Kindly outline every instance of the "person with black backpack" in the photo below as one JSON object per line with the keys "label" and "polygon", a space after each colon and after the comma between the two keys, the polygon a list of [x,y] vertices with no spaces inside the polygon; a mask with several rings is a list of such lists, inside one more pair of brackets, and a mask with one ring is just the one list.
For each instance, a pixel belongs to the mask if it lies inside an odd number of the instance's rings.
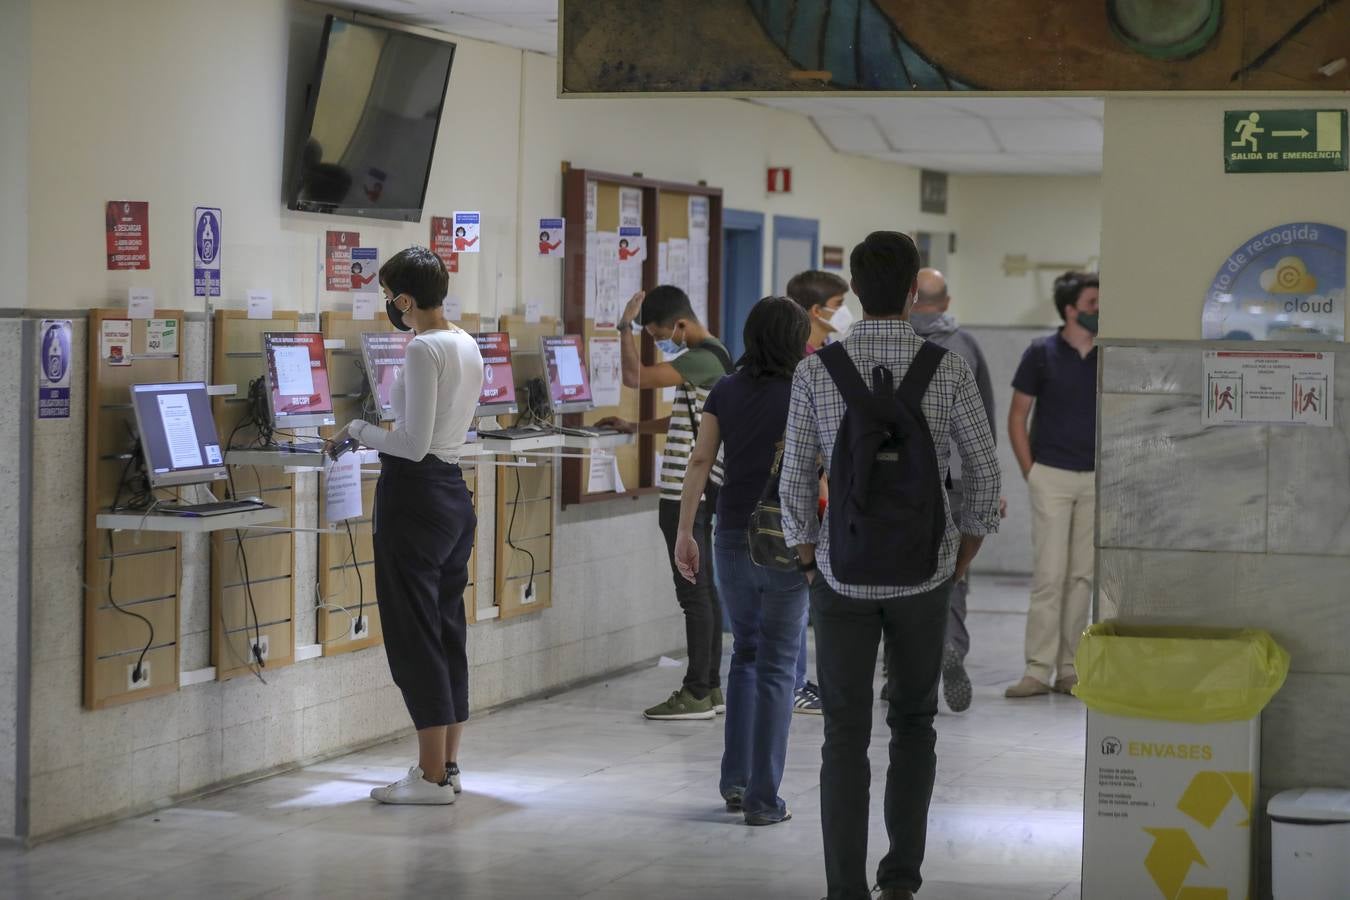
{"label": "person with black backpack", "polygon": [[[935,719],[951,583],[964,578],[986,535],[998,531],[1000,476],[994,440],[975,379],[964,359],[918,337],[908,322],[921,258],[912,239],[898,232],[874,232],[851,252],[852,287],[866,313],[843,340],[805,359],[793,379],[780,488],[784,538],[810,583],[824,717],[821,781],[822,827],[829,900],[863,900],[871,895],[866,870],[871,770],[868,754],[872,725],[873,680],[878,647],[884,636],[888,667],[888,723],[892,732],[885,795],[885,818],[890,844],[875,879],[884,900],[903,900],[919,889],[936,763]],[[952,522],[945,489],[949,441],[960,455],[965,493],[960,522]],[[823,522],[816,518],[818,459],[830,474],[830,496]]]}
{"label": "person with black backpack", "polygon": [[[659,524],[667,544],[676,597],[684,613],[689,664],[683,683],[668,699],[643,711],[648,720],[711,719],[726,709],[719,675],[722,655],[723,617],[716,586],[711,553],[706,555],[699,576],[693,584],[680,575],[674,557],[682,489],[690,455],[698,435],[703,406],[712,387],[733,369],[730,353],[702,324],[683,289],[668,284],[632,296],[618,323],[623,386],[630,389],[676,389],[669,417],[635,423],[611,416],[597,423],[629,433],[664,434],[666,439],[658,477],[660,490]],[[695,521],[694,531],[706,545],[711,537],[717,487],[723,478],[716,464]],[[636,322],[653,338],[667,360],[645,366],[631,328]]]}

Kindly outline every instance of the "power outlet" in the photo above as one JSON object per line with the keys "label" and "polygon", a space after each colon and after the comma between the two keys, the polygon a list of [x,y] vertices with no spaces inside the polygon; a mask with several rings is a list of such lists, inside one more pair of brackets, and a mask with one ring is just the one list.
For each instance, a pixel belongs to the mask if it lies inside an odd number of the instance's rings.
{"label": "power outlet", "polygon": [[357,618],[354,622],[352,632],[352,640],[362,640],[368,638],[370,633],[369,616],[363,615]]}
{"label": "power outlet", "polygon": [[[253,655],[251,659],[255,660],[260,656],[264,663],[269,657],[269,636],[262,635],[258,637],[250,640],[250,651]],[[254,653],[255,649],[258,652]]]}
{"label": "power outlet", "polygon": [[520,595],[520,603],[523,605],[531,604],[537,600],[537,587],[532,583],[528,582],[521,586]]}
{"label": "power outlet", "polygon": [[127,691],[133,691],[143,689],[148,687],[151,683],[151,665],[149,661],[143,661],[140,666],[140,676],[139,681],[136,677],[137,666],[133,662],[127,666]]}

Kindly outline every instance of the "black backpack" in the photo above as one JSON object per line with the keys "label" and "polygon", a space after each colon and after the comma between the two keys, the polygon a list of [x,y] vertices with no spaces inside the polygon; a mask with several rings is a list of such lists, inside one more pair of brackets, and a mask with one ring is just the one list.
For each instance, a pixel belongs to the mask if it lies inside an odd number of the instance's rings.
{"label": "black backpack", "polygon": [[835,439],[830,470],[829,534],[831,572],[839,582],[855,585],[918,586],[931,580],[936,572],[947,519],[938,459],[921,401],[946,351],[934,343],[925,341],[896,390],[891,371],[882,366],[873,367],[873,386],[870,390],[841,343],[832,344],[818,353],[847,406]]}

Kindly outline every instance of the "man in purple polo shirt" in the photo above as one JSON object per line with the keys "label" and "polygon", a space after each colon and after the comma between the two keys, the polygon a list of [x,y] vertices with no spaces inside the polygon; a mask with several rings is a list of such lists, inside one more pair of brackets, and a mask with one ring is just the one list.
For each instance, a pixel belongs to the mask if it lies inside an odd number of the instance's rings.
{"label": "man in purple polo shirt", "polygon": [[[1064,324],[1056,334],[1034,341],[1026,351],[1013,380],[1014,392],[1008,419],[1009,440],[1029,488],[1033,525],[1034,575],[1025,637],[1025,677],[1004,692],[1010,699],[1071,692],[1077,681],[1073,658],[1088,618],[1094,567],[1096,391],[1099,282],[1095,273],[1068,272],[1055,280],[1054,301]],[[1028,430],[1034,406],[1034,421]]]}

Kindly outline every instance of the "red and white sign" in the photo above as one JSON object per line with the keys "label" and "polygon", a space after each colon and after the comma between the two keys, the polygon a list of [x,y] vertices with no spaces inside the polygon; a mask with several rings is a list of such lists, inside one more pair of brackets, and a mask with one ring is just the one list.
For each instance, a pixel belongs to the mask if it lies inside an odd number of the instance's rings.
{"label": "red and white sign", "polygon": [[326,291],[352,291],[351,274],[352,249],[359,245],[360,237],[358,232],[336,231],[328,231],[326,239]]}
{"label": "red and white sign", "polygon": [[448,273],[458,273],[458,254],[454,248],[453,219],[449,217],[433,216],[431,220],[431,249],[442,259]]}
{"label": "red and white sign", "polygon": [[146,270],[150,268],[149,251],[148,201],[108,201],[106,208],[105,221],[106,227],[107,270]]}
{"label": "red and white sign", "polygon": [[792,193],[792,169],[787,167],[772,167],[767,169],[767,193]]}

